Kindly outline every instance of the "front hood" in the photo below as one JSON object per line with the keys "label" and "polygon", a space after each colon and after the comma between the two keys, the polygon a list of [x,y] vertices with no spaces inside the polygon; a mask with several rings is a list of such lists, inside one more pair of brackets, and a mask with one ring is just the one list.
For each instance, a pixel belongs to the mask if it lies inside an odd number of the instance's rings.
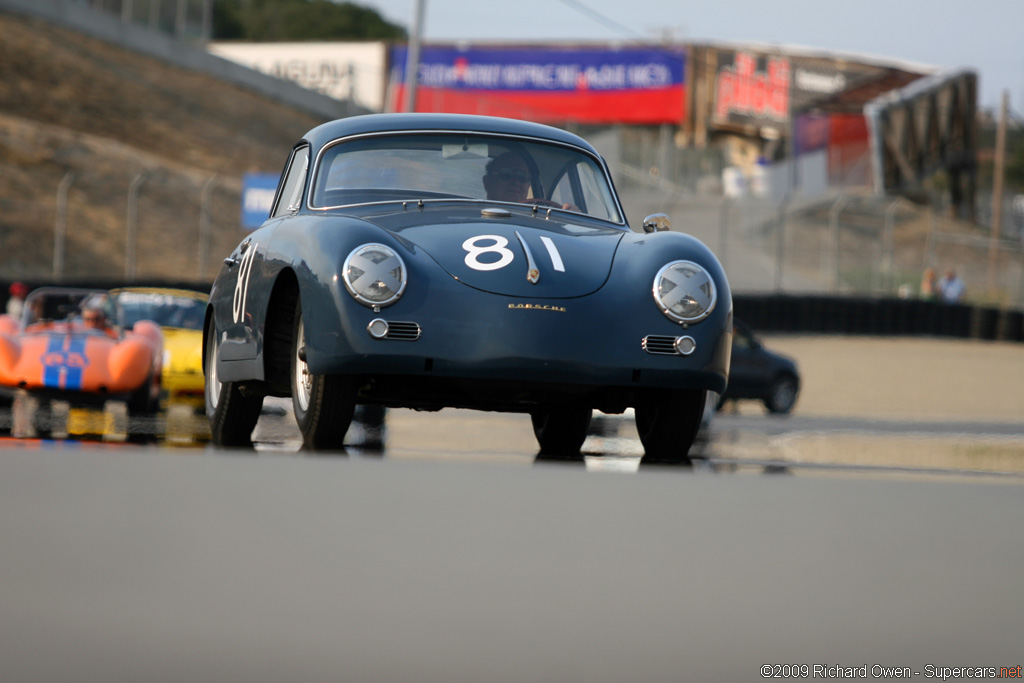
{"label": "front hood", "polygon": [[482,291],[507,296],[537,298],[567,298],[585,296],[598,290],[608,278],[616,250],[626,232],[620,229],[567,221],[563,215],[537,216],[528,211],[498,210],[494,216],[484,216],[479,208],[453,211],[450,206],[444,211],[430,209],[370,218],[371,222],[409,242],[412,250],[421,249],[457,280]]}

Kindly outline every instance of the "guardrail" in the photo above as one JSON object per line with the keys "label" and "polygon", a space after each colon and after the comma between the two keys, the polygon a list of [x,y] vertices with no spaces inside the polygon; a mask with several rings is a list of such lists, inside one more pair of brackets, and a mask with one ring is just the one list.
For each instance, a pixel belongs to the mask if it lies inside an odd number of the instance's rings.
{"label": "guardrail", "polygon": [[935,336],[1017,342],[1024,342],[1024,311],[911,299],[773,295],[734,295],[734,314],[756,330],[767,332],[885,336]]}

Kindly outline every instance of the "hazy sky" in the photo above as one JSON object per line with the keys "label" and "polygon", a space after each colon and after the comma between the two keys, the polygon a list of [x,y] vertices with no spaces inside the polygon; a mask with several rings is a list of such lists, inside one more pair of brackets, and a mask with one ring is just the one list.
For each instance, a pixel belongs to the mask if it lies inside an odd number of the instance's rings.
{"label": "hazy sky", "polygon": [[[861,54],[950,69],[971,68],[979,73],[979,106],[997,110],[1004,91],[1009,91],[1011,108],[1018,117],[1024,118],[1024,0],[978,0],[956,3],[927,0],[739,0],[690,2],[677,0],[423,0],[425,10],[421,36],[424,42],[483,41],[608,41],[657,40],[668,34],[674,41],[747,42],[779,44]],[[359,4],[370,5],[391,21],[411,28],[417,0],[362,0]]]}

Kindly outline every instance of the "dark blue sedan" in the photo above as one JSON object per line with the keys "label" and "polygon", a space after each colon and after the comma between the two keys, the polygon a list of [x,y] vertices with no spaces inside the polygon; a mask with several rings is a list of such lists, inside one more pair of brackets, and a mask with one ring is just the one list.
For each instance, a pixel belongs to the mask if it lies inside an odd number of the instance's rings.
{"label": "dark blue sedan", "polygon": [[771,414],[788,414],[793,410],[799,395],[801,380],[796,362],[791,358],[767,349],[751,328],[739,320],[735,320],[730,376],[729,384],[719,403],[747,399],[760,400]]}
{"label": "dark blue sedan", "polygon": [[722,392],[728,380],[732,331],[732,294],[720,263],[702,242],[669,228],[668,216],[653,213],[637,233],[629,228],[605,162],[586,140],[553,127],[499,118],[429,114],[386,114],[347,118],[315,127],[293,146],[284,168],[268,221],[246,237],[228,257],[212,288],[204,335],[206,406],[216,445],[248,446],[265,396],[290,396],[306,449],[341,450],[356,405],[438,410],[449,407],[529,413],[542,454],[577,454],[587,434],[592,409],[614,414],[633,408],[646,459],[685,462],[700,421],[707,390]]}

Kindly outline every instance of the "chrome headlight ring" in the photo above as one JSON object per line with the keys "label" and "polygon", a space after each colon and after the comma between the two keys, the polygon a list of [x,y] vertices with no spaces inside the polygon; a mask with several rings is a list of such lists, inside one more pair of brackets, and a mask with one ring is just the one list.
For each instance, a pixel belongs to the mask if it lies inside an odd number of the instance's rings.
{"label": "chrome headlight ring", "polygon": [[662,313],[672,320],[684,325],[698,322],[706,318],[714,309],[717,302],[717,289],[710,273],[700,265],[690,261],[680,260],[668,263],[659,270],[654,280],[652,293],[655,301]]}
{"label": "chrome headlight ring", "polygon": [[407,270],[403,260],[392,248],[381,244],[372,243],[362,245],[351,252],[345,260],[342,271],[342,279],[347,290],[358,302],[370,307],[383,307],[392,304],[402,296],[407,283]]}

